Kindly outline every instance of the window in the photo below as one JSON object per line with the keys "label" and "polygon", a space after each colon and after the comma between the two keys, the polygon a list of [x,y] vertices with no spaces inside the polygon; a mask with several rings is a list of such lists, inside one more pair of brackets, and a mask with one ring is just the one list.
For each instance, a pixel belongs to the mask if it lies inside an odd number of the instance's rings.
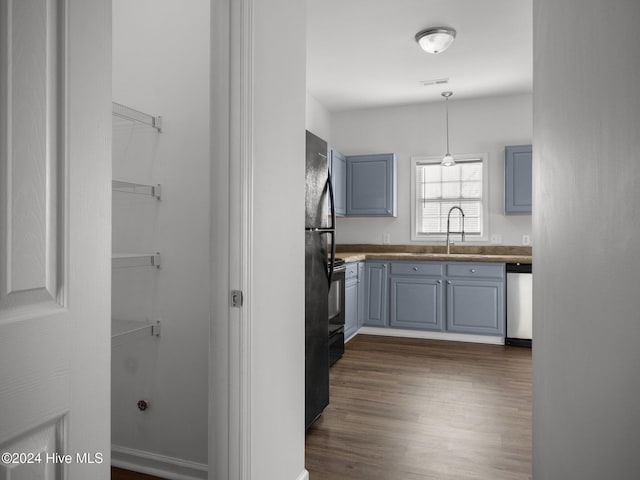
{"label": "window", "polygon": [[[464,228],[467,241],[485,240],[487,176],[485,169],[487,154],[473,154],[455,156],[456,165],[451,167],[441,167],[441,157],[412,157],[412,240],[424,241],[444,239],[446,237],[448,212],[456,205],[464,211]],[[460,232],[462,228],[460,212],[454,211],[451,215],[450,232]]]}

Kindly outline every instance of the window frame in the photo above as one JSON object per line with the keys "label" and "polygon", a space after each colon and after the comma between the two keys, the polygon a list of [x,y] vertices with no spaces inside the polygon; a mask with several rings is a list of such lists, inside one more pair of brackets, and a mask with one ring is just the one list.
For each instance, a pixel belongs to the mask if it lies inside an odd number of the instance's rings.
{"label": "window frame", "polygon": [[[419,165],[441,163],[442,156],[411,156],[411,240],[418,242],[438,242],[446,240],[446,234],[432,234],[418,233],[417,229],[418,221],[417,215],[419,210],[417,207],[418,200],[417,195],[418,191],[417,184],[417,168]],[[482,211],[481,234],[472,236],[465,236],[465,243],[476,242],[486,242],[488,238],[489,200],[489,157],[488,153],[472,153],[464,154],[454,155],[454,159],[461,162],[473,160],[480,160],[482,164]],[[453,239],[459,241],[457,234]]]}

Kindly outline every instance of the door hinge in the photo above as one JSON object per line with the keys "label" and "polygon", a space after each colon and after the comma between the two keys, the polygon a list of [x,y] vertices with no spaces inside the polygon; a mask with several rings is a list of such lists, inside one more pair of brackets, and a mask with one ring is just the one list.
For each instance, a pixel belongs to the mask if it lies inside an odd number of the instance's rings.
{"label": "door hinge", "polygon": [[231,307],[240,308],[243,304],[243,292],[240,290],[232,290],[230,293],[230,305]]}

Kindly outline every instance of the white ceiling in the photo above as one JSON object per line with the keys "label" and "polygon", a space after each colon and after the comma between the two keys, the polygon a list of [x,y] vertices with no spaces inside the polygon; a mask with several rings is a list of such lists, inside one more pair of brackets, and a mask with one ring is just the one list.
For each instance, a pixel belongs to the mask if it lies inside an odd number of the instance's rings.
{"label": "white ceiling", "polygon": [[[528,92],[532,91],[532,0],[307,0],[307,91],[331,112],[363,108],[435,101],[442,101],[441,91],[452,90],[454,99]],[[457,30],[457,37],[451,47],[442,54],[434,55],[423,52],[413,38],[418,31],[435,26],[448,26]],[[420,81],[449,78],[448,85],[422,86]]]}

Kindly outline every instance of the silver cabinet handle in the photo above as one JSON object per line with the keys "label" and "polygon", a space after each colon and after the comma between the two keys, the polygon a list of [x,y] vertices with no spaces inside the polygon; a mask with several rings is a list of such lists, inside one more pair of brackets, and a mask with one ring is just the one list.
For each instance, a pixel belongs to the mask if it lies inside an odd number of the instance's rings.
{"label": "silver cabinet handle", "polygon": [[418,267],[414,266],[413,269],[414,271],[418,271]]}
{"label": "silver cabinet handle", "polygon": [[471,274],[472,273],[476,273],[476,269],[470,269]]}

